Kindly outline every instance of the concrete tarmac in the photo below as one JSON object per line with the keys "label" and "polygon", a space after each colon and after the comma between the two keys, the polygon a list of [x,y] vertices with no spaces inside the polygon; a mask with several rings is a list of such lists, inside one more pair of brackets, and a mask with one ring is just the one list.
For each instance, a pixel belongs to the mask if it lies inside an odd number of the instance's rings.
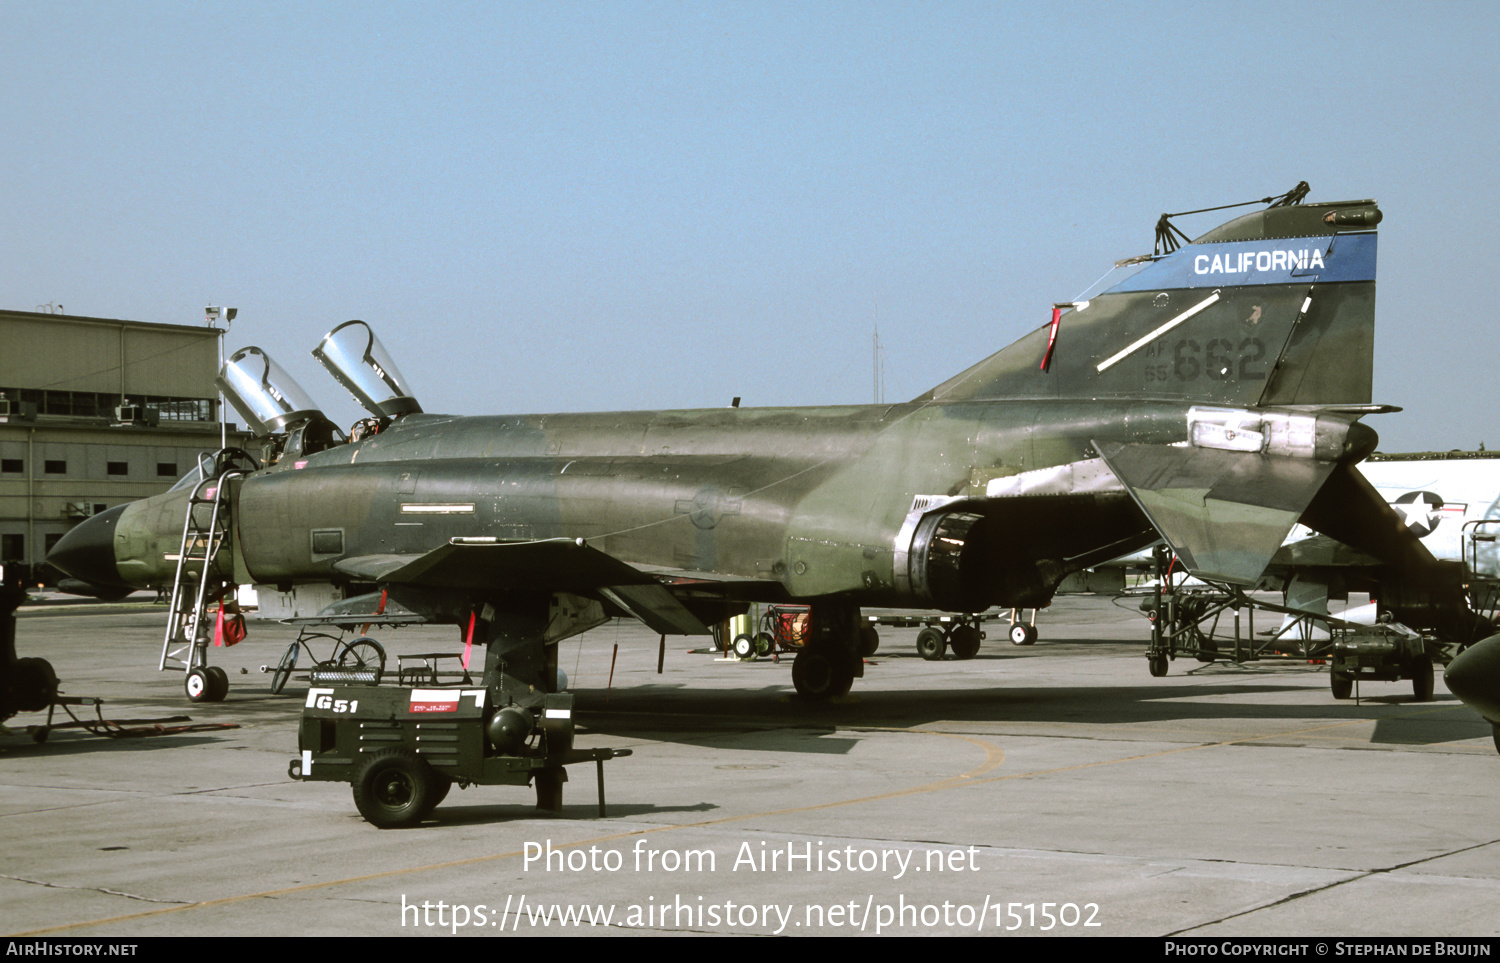
{"label": "concrete tarmac", "polygon": [[[996,625],[975,660],[924,662],[914,653],[915,630],[886,629],[865,676],[840,705],[814,706],[794,696],[790,662],[718,660],[702,639],[668,638],[664,671],[657,675],[657,638],[639,625],[615,623],[563,643],[559,658],[577,696],[581,746],[632,748],[634,755],[605,764],[608,818],[598,818],[594,768],[573,766],[562,815],[539,815],[529,788],[456,788],[423,826],[379,831],[357,816],[347,784],[289,780],[305,677],[276,697],[259,666],[276,664],[295,631],[252,621],[247,641],[210,657],[231,674],[229,699],[218,705],[186,703],[179,674],[157,672],[164,606],[31,606],[18,616],[18,653],[50,659],[68,695],[102,697],[111,720],[191,716],[193,723],[237,723],[233,729],[112,740],[60,729],[39,745],[23,732],[40,714],[17,715],[0,741],[0,928],[11,935],[100,936],[729,934],[1335,936],[1497,937],[1500,924],[1500,766],[1489,726],[1438,685],[1434,702],[1413,703],[1409,683],[1364,683],[1358,703],[1332,700],[1326,670],[1297,663],[1173,663],[1167,678],[1150,678],[1143,655],[1148,623],[1106,598],[1064,597],[1041,616],[1039,644],[1017,649]],[[454,628],[376,631],[391,653],[460,648]]]}

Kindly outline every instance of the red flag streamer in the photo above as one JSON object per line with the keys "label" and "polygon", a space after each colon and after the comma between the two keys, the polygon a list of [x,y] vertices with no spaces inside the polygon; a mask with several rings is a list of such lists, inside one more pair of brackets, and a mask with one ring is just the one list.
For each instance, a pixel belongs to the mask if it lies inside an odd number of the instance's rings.
{"label": "red flag streamer", "polygon": [[224,628],[224,609],[222,601],[219,602],[214,639],[214,646],[219,647],[223,647],[225,643],[223,638]]}
{"label": "red flag streamer", "polygon": [[1045,353],[1039,369],[1045,372],[1049,371],[1050,363],[1059,327],[1063,306],[1055,304],[1053,308],[1048,341]]}
{"label": "red flag streamer", "polygon": [[475,622],[476,618],[475,614],[471,609],[471,615],[468,624],[465,641],[465,648],[462,660],[462,667],[466,672],[469,668]]}
{"label": "red flag streamer", "polygon": [[[383,589],[379,603],[375,614],[380,615],[384,613],[386,606],[388,595],[388,589]],[[372,624],[368,622],[361,627],[360,635],[367,635]]]}

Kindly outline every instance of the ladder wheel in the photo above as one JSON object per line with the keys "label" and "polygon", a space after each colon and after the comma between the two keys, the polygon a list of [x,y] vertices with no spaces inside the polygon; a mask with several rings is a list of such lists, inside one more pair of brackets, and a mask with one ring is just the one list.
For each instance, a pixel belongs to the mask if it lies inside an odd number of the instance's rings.
{"label": "ladder wheel", "polygon": [[186,676],[184,686],[186,695],[191,702],[200,703],[213,701],[212,696],[213,684],[209,675],[205,668],[199,667],[189,670]]}

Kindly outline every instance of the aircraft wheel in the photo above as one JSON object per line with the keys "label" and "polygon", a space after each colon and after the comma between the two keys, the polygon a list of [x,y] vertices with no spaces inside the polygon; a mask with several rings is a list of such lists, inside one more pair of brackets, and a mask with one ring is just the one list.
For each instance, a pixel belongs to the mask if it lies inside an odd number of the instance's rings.
{"label": "aircraft wheel", "polygon": [[980,648],[982,639],[980,631],[972,625],[961,625],[954,628],[949,639],[949,643],[955,657],[960,660],[968,660],[974,658]]}
{"label": "aircraft wheel", "polygon": [[1037,632],[1034,626],[1023,623],[1012,624],[1008,634],[1013,645],[1025,646],[1034,644],[1037,638]]}
{"label": "aircraft wheel", "polygon": [[751,636],[741,633],[734,638],[732,646],[733,653],[740,661],[751,661],[757,658],[757,653],[755,643]]}
{"label": "aircraft wheel", "polygon": [[1330,686],[1333,697],[1338,700],[1346,700],[1352,696],[1354,679],[1351,677],[1340,673],[1336,670],[1330,669]]}
{"label": "aircraft wheel", "polygon": [[209,678],[210,687],[209,694],[205,701],[214,702],[223,702],[230,688],[230,684],[227,672],[219,666],[206,666],[205,671]]}
{"label": "aircraft wheel", "polygon": [[775,651],[775,642],[773,637],[767,632],[760,632],[755,636],[754,643],[757,656],[762,658],[770,656]]}
{"label": "aircraft wheel", "polygon": [[560,812],[563,805],[563,786],[566,781],[566,773],[562,767],[536,769],[533,779],[536,792],[538,810],[550,812]]}
{"label": "aircraft wheel", "polygon": [[879,639],[878,633],[874,626],[868,624],[861,627],[859,636],[860,642],[860,653],[862,657],[867,658],[875,655],[878,649]]}
{"label": "aircraft wheel", "polygon": [[929,626],[921,630],[918,634],[916,642],[917,651],[924,660],[931,661],[942,660],[947,642],[942,632],[935,628]]}
{"label": "aircraft wheel", "polygon": [[356,771],[353,781],[353,795],[356,807],[367,821],[379,828],[398,828],[414,825],[427,816],[440,797],[438,783],[441,778],[412,750],[392,748],[376,753],[363,761]]}
{"label": "aircraft wheel", "polygon": [[190,669],[186,676],[184,686],[186,695],[191,702],[200,703],[213,701],[212,696],[213,684],[211,678],[204,667]]}
{"label": "aircraft wheel", "polygon": [[1156,677],[1163,677],[1167,675],[1168,671],[1168,658],[1164,655],[1152,655],[1148,657],[1148,665],[1151,676]]}
{"label": "aircraft wheel", "polygon": [[374,668],[376,685],[385,671],[386,655],[384,649],[375,639],[365,636],[361,636],[350,640],[340,648],[335,660],[339,666],[353,668]]}
{"label": "aircraft wheel", "polygon": [[295,668],[300,648],[300,643],[294,641],[287,649],[272,676],[271,685],[271,693],[280,694]]}
{"label": "aircraft wheel", "polygon": [[1415,701],[1422,702],[1431,701],[1434,693],[1434,677],[1432,661],[1429,656],[1424,655],[1416,661],[1412,680],[1414,697]]}
{"label": "aircraft wheel", "polygon": [[793,664],[793,682],[798,694],[808,699],[820,701],[839,697],[849,692],[853,682],[853,671],[847,664],[822,652],[805,649],[795,657]]}

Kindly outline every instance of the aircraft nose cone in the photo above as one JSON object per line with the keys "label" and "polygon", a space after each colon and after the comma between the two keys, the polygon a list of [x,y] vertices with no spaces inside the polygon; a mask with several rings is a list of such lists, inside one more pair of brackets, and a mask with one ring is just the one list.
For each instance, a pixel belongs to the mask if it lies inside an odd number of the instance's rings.
{"label": "aircraft nose cone", "polygon": [[114,547],[114,534],[118,520],[128,506],[122,505],[108,509],[85,520],[66,533],[47,554],[46,562],[68,575],[85,582],[103,586],[119,586],[127,584],[117,568]]}
{"label": "aircraft nose cone", "polygon": [[1500,635],[1492,636],[1470,646],[1452,661],[1445,672],[1444,679],[1449,690],[1467,705],[1492,722],[1500,725]]}

